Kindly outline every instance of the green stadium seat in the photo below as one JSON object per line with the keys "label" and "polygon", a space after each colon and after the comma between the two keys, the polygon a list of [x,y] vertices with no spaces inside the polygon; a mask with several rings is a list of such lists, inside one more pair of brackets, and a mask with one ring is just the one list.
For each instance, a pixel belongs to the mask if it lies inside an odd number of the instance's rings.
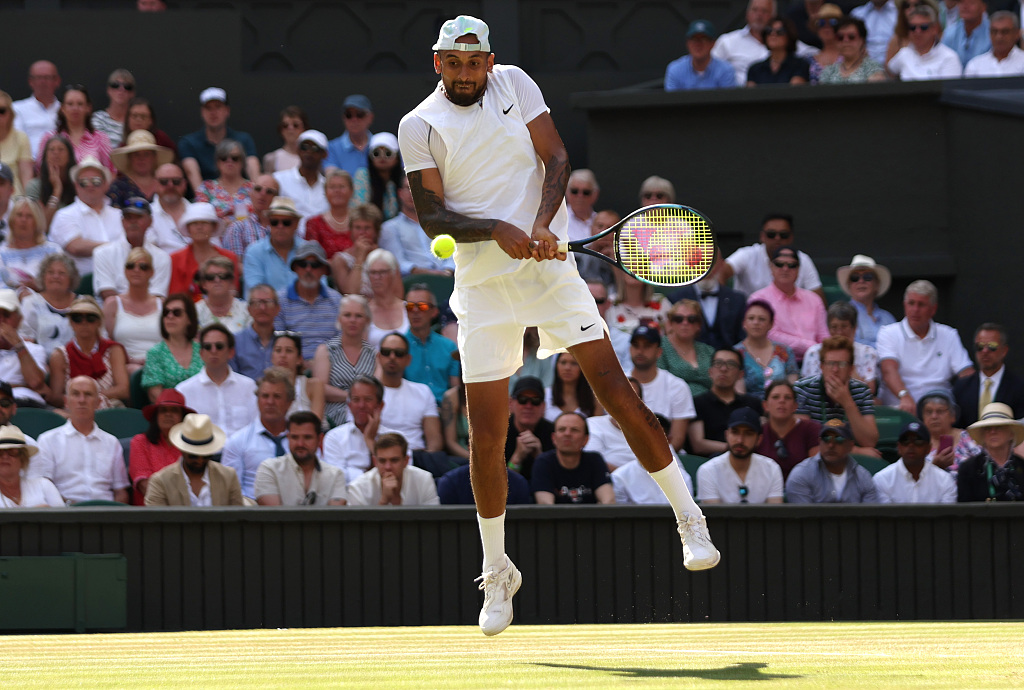
{"label": "green stadium seat", "polygon": [[81,277],[79,285],[76,290],[76,294],[84,296],[86,295],[93,296],[93,273],[87,273]]}
{"label": "green stadium seat", "polygon": [[700,466],[709,460],[709,458],[688,454],[680,456],[683,467],[690,475],[694,489],[694,496],[696,496],[697,490],[697,471]]}
{"label": "green stadium seat", "polygon": [[826,302],[830,305],[837,301],[850,299],[842,290],[839,286],[837,278],[834,274],[823,274],[820,276],[822,283],[822,287],[825,294]]}
{"label": "green stadium seat", "polygon": [[98,499],[93,499],[70,504],[73,507],[128,507],[128,505],[120,502],[110,500]]}
{"label": "green stadium seat", "polygon": [[877,458],[872,456],[862,455],[853,455],[852,457],[863,467],[869,471],[873,475],[891,464],[889,461],[884,458]]}
{"label": "green stadium seat", "polygon": [[50,410],[36,408],[20,407],[10,422],[25,434],[37,439],[40,434],[52,429],[63,425],[68,419]]}
{"label": "green stadium seat", "polygon": [[136,409],[140,409],[150,403],[148,395],[146,391],[142,386],[143,369],[139,369],[130,376],[130,386],[129,407]]}
{"label": "green stadium seat", "polygon": [[96,411],[95,421],[99,428],[120,439],[132,437],[139,433],[145,432],[149,428],[149,423],[142,414],[141,410],[132,408],[110,408]]}

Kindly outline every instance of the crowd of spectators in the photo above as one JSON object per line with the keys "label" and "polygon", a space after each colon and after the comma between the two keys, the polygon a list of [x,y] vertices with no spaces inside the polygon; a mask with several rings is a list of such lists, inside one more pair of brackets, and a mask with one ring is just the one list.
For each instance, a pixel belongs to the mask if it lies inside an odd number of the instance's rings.
{"label": "crowd of spectators", "polygon": [[[434,257],[418,221],[394,134],[373,131],[373,104],[366,95],[350,94],[341,105],[344,133],[333,139],[311,126],[303,109],[290,105],[279,113],[280,148],[260,155],[251,136],[228,125],[233,113],[225,88],[208,86],[197,99],[202,127],[176,140],[157,127],[154,109],[129,71],[118,67],[108,76],[106,108],[99,109],[81,84],[63,85],[57,66],[45,59],[30,66],[26,99],[0,94],[0,363],[0,498],[4,507],[107,501],[152,505],[385,505],[471,502],[468,425],[456,343],[458,326],[444,300],[452,286],[454,261]],[[591,257],[577,258],[621,364],[641,398],[659,418],[680,461],[708,458],[693,474],[699,500],[710,502],[1015,500],[1024,490],[1024,459],[1015,454],[1024,437],[1024,383],[1004,367],[1008,337],[999,324],[983,323],[975,335],[976,368],[955,329],[933,322],[939,293],[927,280],[906,288],[901,321],[875,303],[893,284],[889,270],[861,253],[835,274],[848,299],[828,304],[814,260],[796,247],[793,217],[771,212],[762,220],[759,241],[719,260],[699,284],[662,292]],[[865,4],[846,17],[838,6],[809,0],[782,17],[770,0],[751,0],[745,29],[718,37],[708,21],[694,21],[685,37],[691,54],[670,66],[665,88],[698,88],[782,82],[871,80],[883,71],[909,79],[947,55],[969,67],[984,58],[1005,67],[1001,40],[1020,38],[1016,16],[1000,11],[988,18],[980,0],[960,0],[958,18],[930,0]],[[569,352],[541,360],[536,330],[526,329],[522,368],[509,383],[510,415],[506,447],[512,503],[655,503],[663,501]],[[615,224],[620,213],[597,206],[601,190],[593,171],[575,170],[565,189],[571,239],[586,237]],[[857,458],[880,461],[879,405],[904,413],[895,462],[873,476]],[[97,411],[139,406],[149,429],[121,440],[96,425]],[[65,419],[33,440],[12,424],[20,407],[45,409]],[[673,183],[653,175],[639,189],[640,204],[674,202]],[[611,256],[610,241],[591,245]]]}

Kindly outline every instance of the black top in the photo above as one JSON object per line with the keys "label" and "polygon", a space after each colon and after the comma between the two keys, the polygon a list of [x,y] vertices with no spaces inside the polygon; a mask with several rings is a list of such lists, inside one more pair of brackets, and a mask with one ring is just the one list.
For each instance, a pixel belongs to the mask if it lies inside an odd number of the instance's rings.
{"label": "black top", "polygon": [[757,84],[788,84],[792,78],[797,76],[801,77],[806,81],[810,80],[809,62],[791,53],[782,63],[778,72],[772,72],[770,65],[770,58],[758,63],[752,64],[748,70],[747,81]]}
{"label": "black top", "polygon": [[[542,417],[537,424],[533,432],[541,442],[542,451],[548,451],[554,448],[551,438],[554,430],[553,423]],[[520,432],[516,430],[512,415],[510,417],[505,449],[505,457],[506,463],[511,459],[516,447],[516,441]],[[531,470],[536,456],[525,458],[519,471],[522,476],[528,480],[531,478]]]}
{"label": "black top", "polygon": [[747,394],[737,395],[731,403],[725,403],[710,390],[695,397],[694,402],[696,418],[704,422],[704,435],[707,440],[725,442],[725,433],[728,423],[728,418],[734,410],[744,407],[748,407],[755,410],[759,414],[763,414],[762,400]]}
{"label": "black top", "polygon": [[579,465],[570,471],[558,463],[556,451],[552,450],[539,455],[534,462],[531,488],[532,492],[545,491],[555,494],[555,504],[597,504],[595,492],[598,487],[612,482],[605,462],[600,454],[595,452],[582,452]]}
{"label": "black top", "polygon": [[1000,501],[1017,501],[1024,500],[1024,459],[1014,454],[1002,468],[998,468],[985,451],[983,451],[960,463],[957,474],[958,502],[979,502],[991,500]]}

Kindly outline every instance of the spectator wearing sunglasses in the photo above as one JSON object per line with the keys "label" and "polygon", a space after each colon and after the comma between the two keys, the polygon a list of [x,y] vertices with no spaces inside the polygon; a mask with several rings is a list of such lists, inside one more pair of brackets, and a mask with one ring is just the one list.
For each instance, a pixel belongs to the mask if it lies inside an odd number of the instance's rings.
{"label": "spectator wearing sunglasses", "polygon": [[223,228],[223,224],[212,205],[205,202],[197,202],[188,207],[179,224],[179,231],[191,241],[187,246],[171,254],[171,277],[169,289],[170,293],[183,292],[192,295],[194,301],[198,301],[202,296],[196,280],[199,268],[206,260],[215,256],[223,256],[231,260],[234,266],[234,288],[238,290],[241,273],[241,265],[235,254],[212,243],[213,238],[219,234]]}
{"label": "spectator wearing sunglasses", "polygon": [[267,223],[269,230],[267,236],[249,245],[245,252],[244,265],[246,282],[251,285],[266,283],[280,291],[287,289],[297,279],[293,264],[297,261],[296,251],[301,242],[298,231],[301,214],[293,199],[279,195],[272,200],[267,211]]}
{"label": "spectator wearing sunglasses", "polygon": [[146,389],[151,402],[155,402],[165,388],[173,388],[181,382],[198,373],[203,367],[200,344],[196,339],[198,324],[194,303],[189,295],[175,292],[168,297],[161,311],[160,330],[162,340],[147,352],[142,377],[142,387]]}
{"label": "spectator wearing sunglasses", "polygon": [[801,253],[793,246],[782,246],[773,253],[771,267],[772,283],[750,295],[749,302],[761,300],[770,304],[774,310],[774,323],[768,334],[772,341],[788,346],[801,361],[808,348],[829,336],[824,303],[819,296],[798,286]]}
{"label": "spectator wearing sunglasses", "polygon": [[979,411],[992,401],[1009,405],[1016,419],[1024,418],[1024,379],[1006,367],[1005,362],[1009,349],[1006,329],[1000,324],[988,322],[979,326],[974,335],[974,348],[977,371],[971,375],[957,379],[952,390],[959,406],[958,427],[965,428],[979,419]]}
{"label": "spectator wearing sunglasses", "polygon": [[887,77],[883,66],[869,55],[867,49],[867,30],[863,21],[855,17],[845,17],[836,23],[834,33],[838,47],[839,59],[823,69],[818,78],[819,83],[827,84],[850,83],[858,83],[886,81]]}
{"label": "spectator wearing sunglasses", "polygon": [[432,392],[428,386],[403,378],[411,358],[409,340],[401,333],[392,333],[385,336],[381,341],[377,357],[381,375],[380,380],[384,387],[384,407],[381,413],[381,423],[406,437],[411,451],[424,450],[435,453],[444,449],[444,440],[436,401]]}
{"label": "spectator wearing sunglasses", "polygon": [[510,415],[505,450],[505,458],[509,468],[520,473],[527,481],[531,478],[533,463],[540,453],[554,449],[552,438],[554,425],[544,417],[545,407],[545,389],[541,380],[532,376],[518,378],[513,388],[510,401]]}
{"label": "spectator wearing sunglasses", "polygon": [[726,452],[711,459],[697,469],[697,500],[704,504],[779,504],[783,503],[784,485],[781,467],[770,458],[754,452],[762,441],[761,420],[757,412],[749,408],[740,408],[730,413],[725,434]]}
{"label": "spectator wearing sunglasses", "polygon": [[299,134],[298,153],[300,161],[299,166],[273,173],[278,186],[280,195],[292,199],[302,219],[299,227],[301,236],[305,223],[305,219],[326,212],[329,208],[325,194],[325,177],[322,171],[323,163],[326,157],[328,144],[326,136],[317,130],[308,129]]}
{"label": "spectator wearing sunglasses", "polygon": [[198,190],[204,180],[210,180],[218,177],[219,173],[216,163],[216,154],[215,149],[223,140],[230,139],[238,143],[244,150],[244,160],[239,163],[240,173],[244,172],[249,180],[254,180],[261,172],[255,144],[251,136],[247,133],[235,130],[227,126],[231,111],[226,91],[218,87],[208,87],[200,93],[201,114],[204,124],[202,129],[184,136],[179,140],[178,149],[182,164],[192,188]]}
{"label": "spectator wearing sunglasses", "polygon": [[158,193],[151,204],[153,218],[152,229],[155,244],[169,254],[188,246],[188,240],[179,229],[179,222],[192,203],[183,197],[186,191],[187,181],[181,168],[175,164],[166,164],[158,167],[155,174],[159,187]]}
{"label": "spectator wearing sunglasses", "polygon": [[[830,3],[820,4],[820,0],[810,0],[806,5],[814,4],[819,7],[816,13],[802,23],[796,22],[798,34],[800,40],[820,48],[820,51],[808,60],[810,67],[810,83],[815,84],[819,82],[822,72],[828,67],[836,63],[840,56],[836,30],[843,17],[843,12],[837,5]],[[807,40],[813,36],[813,41]]]}
{"label": "spectator wearing sunglasses", "polygon": [[324,279],[329,269],[323,249],[315,242],[304,242],[296,248],[290,266],[296,277],[286,288],[277,291],[281,309],[274,322],[276,330],[303,333],[303,359],[310,360],[314,357],[318,346],[328,341],[338,333],[337,321],[342,294],[326,286]]}
{"label": "spectator wearing sunglasses", "polygon": [[578,169],[571,172],[566,188],[566,200],[568,211],[568,240],[573,241],[586,238],[593,234],[591,230],[593,221],[596,214],[594,208],[599,196],[600,188],[593,172],[588,169]]}
{"label": "spectator wearing sunglasses", "polygon": [[399,150],[398,138],[392,133],[384,132],[375,134],[370,140],[366,167],[360,168],[354,178],[354,197],[357,203],[371,203],[381,210],[385,221],[399,215],[399,203],[397,195],[398,186],[404,174],[404,168]]}
{"label": "spectator wearing sunglasses", "polygon": [[100,409],[123,407],[129,396],[129,374],[127,368],[127,355],[124,347],[120,344],[102,337],[103,327],[103,313],[95,299],[90,296],[76,298],[67,312],[73,333],[72,339],[52,352],[49,359],[51,385],[48,400],[54,407],[61,408],[65,407],[65,392],[71,380],[80,376],[89,377],[97,382]]}
{"label": "spectator wearing sunglasses", "polygon": [[251,196],[252,211],[245,219],[231,222],[221,237],[221,245],[226,249],[234,253],[243,261],[248,247],[269,235],[270,225],[268,214],[270,206],[275,198],[279,196],[279,188],[276,179],[270,174],[263,174],[256,178]]}
{"label": "spectator wearing sunglasses", "polygon": [[[877,31],[867,22],[867,29],[870,37],[868,41],[869,50],[871,57],[886,66],[899,50],[910,44],[909,16],[912,11],[918,7],[929,6],[937,13],[943,25],[947,25],[957,19],[959,15],[959,0],[895,0],[893,16],[895,22],[889,33],[889,39],[884,53],[877,55],[874,47],[877,40]],[[850,12],[852,16],[860,17],[866,21],[857,11],[863,8],[857,8]],[[889,4],[893,4],[893,0],[889,0]]]}
{"label": "spectator wearing sunglasses", "polygon": [[93,252],[98,246],[124,237],[120,211],[110,206],[106,195],[111,181],[111,172],[97,159],[89,155],[71,170],[71,178],[75,184],[76,198],[73,204],[56,212],[49,230],[50,239],[59,245],[68,254],[72,256],[81,275],[93,272]]}
{"label": "spectator wearing sunglasses", "polygon": [[244,177],[244,163],[245,153],[241,143],[231,139],[224,139],[215,146],[215,155],[218,174],[216,178],[204,180],[195,190],[195,201],[211,203],[216,210],[218,217],[226,221],[244,219],[253,213],[251,198],[253,183]]}
{"label": "spectator wearing sunglasses", "polygon": [[152,203],[160,189],[160,184],[155,172],[160,166],[172,163],[174,156],[173,151],[166,147],[157,145],[153,134],[145,129],[131,132],[125,145],[113,150],[111,158],[119,174],[112,184],[108,195],[114,206],[120,208],[129,198],[141,197]]}
{"label": "spectator wearing sunglasses", "polygon": [[95,111],[91,117],[91,124],[96,131],[105,134],[112,145],[119,145],[125,138],[125,129],[128,112],[129,103],[135,94],[135,78],[127,69],[117,68],[109,76],[107,82],[107,94],[109,103],[106,109]]}
{"label": "spectator wearing sunglasses", "polygon": [[203,328],[199,333],[200,355],[204,366],[199,372],[176,385],[175,389],[185,397],[186,405],[207,416],[229,436],[249,424],[258,414],[256,395],[257,384],[253,379],[230,370],[229,362],[235,353],[235,339],[230,330],[222,324],[214,323]]}
{"label": "spectator wearing sunglasses", "polygon": [[666,333],[662,338],[661,348],[662,352],[657,362],[658,367],[681,379],[689,385],[692,395],[697,396],[709,390],[711,386],[709,370],[714,353],[714,347],[698,339],[704,327],[704,317],[700,303],[690,299],[683,299],[672,305],[667,316]]}
{"label": "spectator wearing sunglasses", "polygon": [[405,308],[408,314],[409,328],[405,335],[409,342],[410,360],[405,372],[405,378],[426,385],[431,389],[436,403],[440,405],[447,391],[459,385],[461,371],[455,342],[433,331],[433,322],[439,315],[436,297],[425,283],[413,283],[406,293]]}
{"label": "spectator wearing sunglasses", "polygon": [[326,168],[335,168],[346,171],[354,179],[359,169],[366,166],[369,143],[373,134],[369,129],[374,120],[374,113],[370,100],[363,94],[353,94],[346,97],[342,105],[342,110],[345,133],[329,142]]}
{"label": "spectator wearing sunglasses", "polygon": [[148,249],[136,246],[129,251],[122,264],[127,286],[123,292],[106,298],[103,305],[106,329],[111,338],[125,347],[128,358],[128,373],[132,374],[144,365],[149,350],[160,343],[162,298],[150,293],[150,283],[154,270],[154,260]]}
{"label": "spectator wearing sunglasses", "polygon": [[810,80],[810,65],[805,59],[797,55],[797,37],[796,30],[791,21],[783,17],[774,17],[764,29],[764,40],[771,54],[764,60],[753,64],[748,69],[746,80],[747,87],[770,84],[804,84]]}
{"label": "spectator wearing sunglasses", "polygon": [[222,324],[231,332],[236,333],[246,328],[253,320],[245,301],[235,297],[234,282],[234,265],[227,257],[215,256],[204,262],[200,268],[197,279],[204,297],[196,305],[200,329],[215,322]]}
{"label": "spectator wearing sunglasses", "polygon": [[855,255],[849,265],[837,269],[837,280],[841,289],[851,298],[850,303],[857,311],[855,340],[859,343],[875,348],[878,332],[882,327],[896,322],[895,317],[877,304],[877,300],[888,292],[891,286],[891,274],[888,268],[875,262],[871,257],[864,255]]}
{"label": "spectator wearing sunglasses", "polygon": [[[727,258],[719,273],[719,281],[725,285],[730,279],[734,279],[734,288],[748,297],[758,290],[768,286],[772,281],[772,256],[780,247],[792,245],[795,237],[793,217],[789,214],[774,212],[766,215],[762,220],[760,234],[760,242],[739,249]],[[796,283],[797,287],[816,292],[824,301],[824,293],[818,272],[811,258],[803,252],[799,252],[799,270]]]}
{"label": "spectator wearing sunglasses", "polygon": [[820,435],[820,449],[819,453],[803,461],[793,468],[785,484],[786,499],[788,503],[878,503],[877,491],[871,473],[857,462],[851,455],[854,447],[854,438],[849,426],[838,419],[830,419],[822,428]]}
{"label": "spectator wearing sunglasses", "polygon": [[914,8],[908,16],[909,44],[897,52],[887,65],[887,70],[891,76],[902,81],[949,79],[962,77],[963,65],[955,50],[940,42],[941,30],[936,11],[927,5]]}
{"label": "spectator wearing sunglasses", "polygon": [[149,231],[152,223],[152,211],[149,202],[139,196],[126,199],[121,210],[124,233],[123,237],[96,248],[94,255],[93,288],[96,296],[100,301],[127,292],[129,285],[127,275],[126,260],[131,250],[137,247],[144,247],[150,255],[151,267],[149,293],[158,297],[165,297],[168,293],[171,271],[171,261],[169,255],[152,242]]}

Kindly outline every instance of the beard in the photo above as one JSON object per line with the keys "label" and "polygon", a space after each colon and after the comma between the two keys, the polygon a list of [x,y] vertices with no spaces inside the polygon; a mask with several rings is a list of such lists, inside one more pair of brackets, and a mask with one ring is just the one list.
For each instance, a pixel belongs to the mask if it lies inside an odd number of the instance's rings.
{"label": "beard", "polygon": [[447,98],[454,104],[460,106],[470,106],[477,102],[482,96],[486,88],[486,80],[481,86],[471,92],[459,91],[455,89],[456,82],[453,82],[451,89],[446,85],[444,89]]}
{"label": "beard", "polygon": [[742,460],[748,459],[753,453],[753,449],[738,445],[732,445],[729,450],[734,458]]}

